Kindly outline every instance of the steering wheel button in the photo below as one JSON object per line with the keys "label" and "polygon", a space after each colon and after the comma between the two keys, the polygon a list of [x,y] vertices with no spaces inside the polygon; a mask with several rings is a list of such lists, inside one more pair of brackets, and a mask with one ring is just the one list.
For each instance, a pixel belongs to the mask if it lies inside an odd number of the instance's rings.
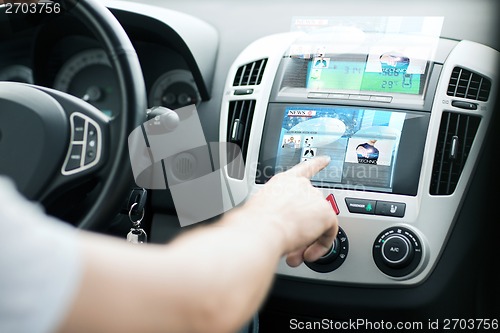
{"label": "steering wheel button", "polygon": [[83,145],[79,144],[73,144],[70,148],[69,154],[68,155],[66,164],[65,169],[67,171],[75,170],[81,166]]}
{"label": "steering wheel button", "polygon": [[97,140],[95,139],[91,139],[87,141],[85,156],[84,165],[87,165],[91,163],[96,160],[97,154]]}
{"label": "steering wheel button", "polygon": [[91,140],[96,137],[97,133],[96,127],[90,123],[88,123],[87,134],[87,140]]}
{"label": "steering wheel button", "polygon": [[85,157],[84,165],[87,165],[93,162],[96,158],[96,154],[95,150],[87,150]]}
{"label": "steering wheel button", "polygon": [[75,117],[72,117],[72,130],[73,136],[72,141],[75,142],[80,142],[84,140],[85,126],[85,120],[82,118],[77,116],[73,116]]}

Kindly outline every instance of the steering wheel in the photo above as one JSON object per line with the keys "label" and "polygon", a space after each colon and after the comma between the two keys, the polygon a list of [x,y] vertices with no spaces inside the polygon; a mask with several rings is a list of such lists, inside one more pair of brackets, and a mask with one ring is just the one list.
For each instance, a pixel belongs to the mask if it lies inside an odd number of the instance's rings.
{"label": "steering wheel", "polygon": [[117,213],[133,181],[127,145],[128,134],[146,119],[146,92],[142,72],[136,52],[123,28],[114,16],[97,0],[61,0],[56,2],[87,26],[91,30],[106,52],[113,68],[120,88],[121,110],[115,117],[109,118],[96,108],[80,99],[62,92],[40,86],[10,82],[0,82],[0,175],[6,175],[13,179],[19,191],[29,199],[47,205],[56,203],[69,192],[91,192],[89,202],[73,222],[79,228],[98,231],[103,229]]}

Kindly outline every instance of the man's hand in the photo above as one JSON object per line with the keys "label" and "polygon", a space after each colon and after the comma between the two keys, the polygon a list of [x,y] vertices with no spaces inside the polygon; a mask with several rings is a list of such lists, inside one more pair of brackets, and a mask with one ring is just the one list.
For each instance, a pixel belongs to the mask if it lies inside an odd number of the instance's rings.
{"label": "man's hand", "polygon": [[300,265],[303,261],[315,261],[325,254],[331,247],[338,231],[338,223],[336,215],[320,190],[313,187],[310,182],[311,177],[329,164],[331,158],[321,156],[301,163],[287,171],[276,175],[253,197],[247,203],[245,207],[250,208],[255,216],[265,215],[274,217],[273,222],[281,229],[281,233],[284,235],[285,249],[288,264],[293,267]]}

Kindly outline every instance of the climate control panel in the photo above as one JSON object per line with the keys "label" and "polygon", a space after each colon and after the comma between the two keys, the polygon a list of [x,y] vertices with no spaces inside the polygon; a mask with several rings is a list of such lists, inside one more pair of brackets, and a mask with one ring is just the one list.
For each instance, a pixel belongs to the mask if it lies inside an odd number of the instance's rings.
{"label": "climate control panel", "polygon": [[[374,241],[372,250],[373,260],[380,271],[393,278],[403,278],[410,275],[415,271],[421,262],[423,253],[423,246],[417,234],[404,226],[394,226],[386,229],[379,234]],[[314,262],[304,262],[309,269],[319,273],[330,273],[336,270],[343,264],[347,257],[349,250],[349,241],[343,228],[339,227],[337,236],[328,252],[323,256]],[[400,211],[404,211],[404,204],[362,199],[346,198],[345,201],[350,213],[372,214],[378,211],[378,215],[400,217],[400,214],[394,214],[401,207]],[[329,194],[326,199],[331,205],[334,212],[338,215],[340,211],[333,194]],[[389,214],[384,213],[386,210],[393,213]]]}

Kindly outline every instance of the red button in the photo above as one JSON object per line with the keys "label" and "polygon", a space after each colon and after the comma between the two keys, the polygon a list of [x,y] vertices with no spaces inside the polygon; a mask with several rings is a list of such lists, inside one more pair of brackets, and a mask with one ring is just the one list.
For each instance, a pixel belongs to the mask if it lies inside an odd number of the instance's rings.
{"label": "red button", "polygon": [[329,194],[326,199],[330,204],[331,204],[332,208],[337,215],[341,212],[340,211],[337,204],[335,199],[333,195],[334,194]]}

